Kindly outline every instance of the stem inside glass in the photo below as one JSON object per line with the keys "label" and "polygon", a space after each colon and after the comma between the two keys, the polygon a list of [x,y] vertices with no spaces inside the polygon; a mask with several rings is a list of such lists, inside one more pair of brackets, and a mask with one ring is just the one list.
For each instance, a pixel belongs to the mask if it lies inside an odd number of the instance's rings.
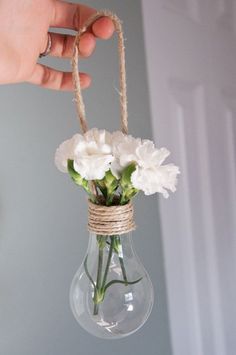
{"label": "stem inside glass", "polygon": [[[103,301],[105,297],[107,289],[113,285],[119,283],[125,286],[137,283],[141,281],[142,277],[136,280],[129,281],[127,276],[127,272],[124,258],[124,254],[121,239],[119,235],[96,235],[97,241],[97,262],[96,279],[96,283],[93,279],[88,269],[87,260],[88,262],[88,254],[85,259],[84,264],[84,268],[87,276],[92,285],[94,290],[93,303],[94,304],[93,313],[94,316],[98,315],[99,311],[99,306]],[[112,258],[115,253],[118,257],[122,278],[123,279],[113,279],[108,282],[108,276],[111,265]],[[107,256],[105,260],[105,248],[108,249]]]}

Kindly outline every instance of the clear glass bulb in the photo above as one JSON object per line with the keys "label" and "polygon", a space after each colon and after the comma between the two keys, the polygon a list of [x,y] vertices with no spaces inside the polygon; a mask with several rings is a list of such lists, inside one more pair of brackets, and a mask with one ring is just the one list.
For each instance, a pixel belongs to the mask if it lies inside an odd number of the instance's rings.
{"label": "clear glass bulb", "polygon": [[71,285],[70,294],[70,302],[72,311],[76,319],[81,326],[90,333],[95,336],[108,339],[125,337],[138,330],[146,321],[151,311],[153,303],[153,287],[149,276],[141,262],[133,249],[131,233],[121,235],[103,236],[90,233],[89,245],[85,259],[74,277]]}

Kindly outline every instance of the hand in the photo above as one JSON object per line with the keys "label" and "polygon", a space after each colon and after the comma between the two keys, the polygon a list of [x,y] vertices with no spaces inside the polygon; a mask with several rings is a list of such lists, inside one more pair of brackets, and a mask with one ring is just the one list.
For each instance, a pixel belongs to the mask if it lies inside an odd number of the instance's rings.
{"label": "hand", "polygon": [[[73,90],[72,75],[70,72],[62,72],[38,63],[37,62],[40,53],[44,52],[47,46],[49,27],[65,28],[77,31],[83,24],[96,10],[83,5],[69,3],[58,0],[2,0],[0,3],[0,28],[1,32],[0,55],[0,84],[12,83],[27,82],[39,85],[45,88],[60,90]],[[79,47],[80,54],[84,57],[90,56],[95,48],[96,42],[96,37],[102,39],[107,39],[111,37],[114,31],[114,26],[110,18],[102,17],[95,22],[90,31],[82,35]],[[74,36],[49,32],[51,33],[52,44],[50,55],[62,58],[71,58],[74,38]],[[90,85],[91,79],[88,74],[80,73],[81,87],[86,88]]]}

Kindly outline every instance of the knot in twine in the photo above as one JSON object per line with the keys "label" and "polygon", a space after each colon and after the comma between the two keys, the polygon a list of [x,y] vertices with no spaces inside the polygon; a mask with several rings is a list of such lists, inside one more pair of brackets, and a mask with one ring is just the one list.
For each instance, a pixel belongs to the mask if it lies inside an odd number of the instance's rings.
{"label": "knot in twine", "polygon": [[127,233],[135,229],[136,228],[135,223],[133,219],[134,213],[134,209],[132,203],[130,202],[125,205],[106,206],[102,205],[98,205],[93,203],[89,200],[88,202],[89,206],[88,211],[88,230],[95,233],[99,235],[119,235]]}

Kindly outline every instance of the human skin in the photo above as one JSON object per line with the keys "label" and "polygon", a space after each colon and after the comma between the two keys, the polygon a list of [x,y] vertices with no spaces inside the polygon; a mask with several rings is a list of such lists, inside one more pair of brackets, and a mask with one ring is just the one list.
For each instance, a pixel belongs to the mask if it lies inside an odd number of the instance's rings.
{"label": "human skin", "polygon": [[[81,4],[70,3],[58,0],[0,0],[0,31],[1,35],[0,44],[0,84],[15,83],[26,82],[39,85],[45,88],[60,90],[73,90],[72,76],[71,72],[64,72],[38,63],[39,54],[44,52],[47,46],[49,28],[65,28],[77,31],[90,16],[96,12],[96,10]],[[102,17],[93,24],[90,30],[81,36],[79,47],[80,54],[83,58],[91,55],[95,48],[96,42],[96,38],[103,39],[109,39],[112,35],[114,31],[114,26],[111,20],[106,17]],[[69,35],[54,33],[50,30],[52,41],[52,45],[50,55],[62,58],[71,58],[74,38],[74,35]],[[91,77],[85,73],[80,73],[81,87],[86,88],[90,85]]]}

